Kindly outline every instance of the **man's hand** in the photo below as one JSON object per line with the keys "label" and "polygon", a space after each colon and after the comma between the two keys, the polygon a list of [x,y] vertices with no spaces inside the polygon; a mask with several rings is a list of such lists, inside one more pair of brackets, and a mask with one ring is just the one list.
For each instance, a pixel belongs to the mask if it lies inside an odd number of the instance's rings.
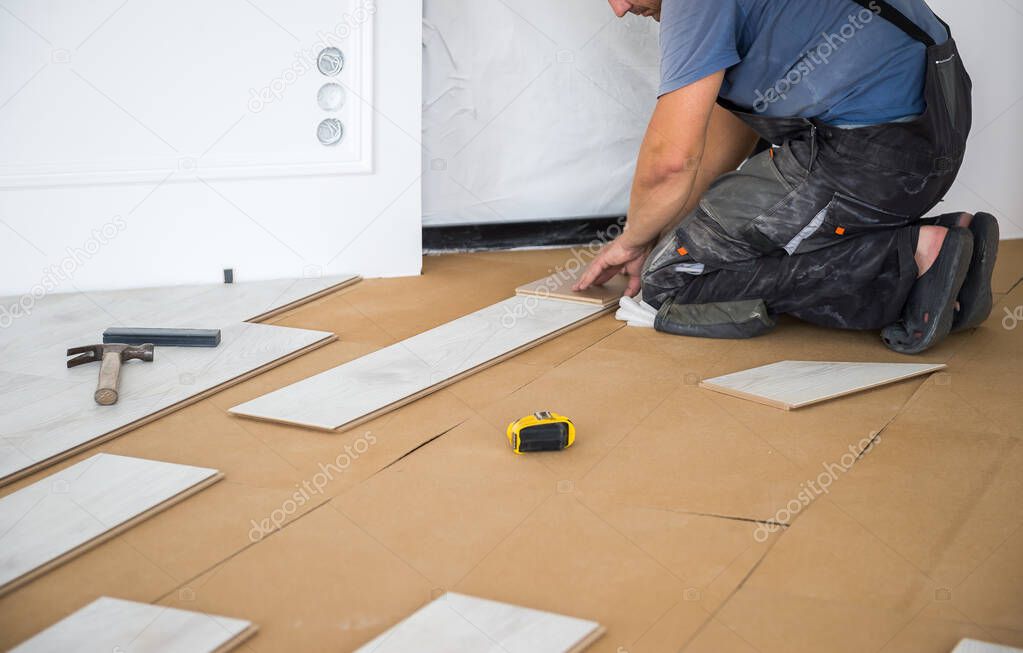
{"label": "man's hand", "polygon": [[604,284],[620,273],[625,273],[629,277],[629,281],[625,296],[634,297],[641,291],[641,278],[642,268],[648,255],[651,250],[651,246],[636,247],[627,243],[623,236],[604,246],[600,252],[590,264],[573,289],[577,291],[585,290],[592,286]]}

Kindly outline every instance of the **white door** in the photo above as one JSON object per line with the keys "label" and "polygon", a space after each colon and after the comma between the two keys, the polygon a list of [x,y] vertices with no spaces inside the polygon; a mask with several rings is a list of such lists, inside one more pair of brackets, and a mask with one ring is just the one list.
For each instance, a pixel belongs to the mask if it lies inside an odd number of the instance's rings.
{"label": "white door", "polygon": [[420,272],[421,166],[421,3],[414,0],[378,4],[372,0],[175,0],[6,0],[0,8],[0,295],[220,281],[223,268],[233,268],[237,280],[314,276],[345,272],[377,277]]}

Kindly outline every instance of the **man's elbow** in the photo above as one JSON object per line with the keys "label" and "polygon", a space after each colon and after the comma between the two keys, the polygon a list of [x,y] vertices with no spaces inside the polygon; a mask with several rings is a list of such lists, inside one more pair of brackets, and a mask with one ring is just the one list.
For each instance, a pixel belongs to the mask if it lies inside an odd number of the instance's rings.
{"label": "man's elbow", "polygon": [[700,167],[702,160],[702,155],[696,154],[681,154],[676,152],[669,154],[665,154],[655,157],[646,168],[643,181],[651,185],[677,181],[678,179],[695,176]]}

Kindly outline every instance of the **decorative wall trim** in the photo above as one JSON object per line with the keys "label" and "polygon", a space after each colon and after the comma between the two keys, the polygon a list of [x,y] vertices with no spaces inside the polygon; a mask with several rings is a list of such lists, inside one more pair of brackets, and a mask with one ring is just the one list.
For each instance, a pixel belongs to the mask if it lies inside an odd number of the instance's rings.
{"label": "decorative wall trim", "polygon": [[[364,12],[357,28],[349,31],[350,42],[345,44],[347,79],[323,77],[313,70],[319,81],[333,80],[345,88],[352,110],[346,123],[345,139],[352,140],[356,155],[339,161],[298,161],[270,163],[260,160],[188,155],[114,161],[74,161],[33,164],[16,164],[0,165],[0,189],[164,182],[175,182],[203,180],[272,178],[370,174],[374,172],[374,84],[375,58],[374,41],[376,8],[373,0],[357,0],[351,4]],[[316,122],[311,122],[308,129],[314,140]],[[295,88],[289,92],[298,93],[308,90]],[[309,102],[316,103],[315,89]]]}

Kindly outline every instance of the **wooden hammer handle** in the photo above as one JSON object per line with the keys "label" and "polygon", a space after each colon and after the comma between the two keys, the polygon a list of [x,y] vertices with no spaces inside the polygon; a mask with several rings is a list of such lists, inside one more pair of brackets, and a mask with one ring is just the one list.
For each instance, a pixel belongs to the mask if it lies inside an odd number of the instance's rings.
{"label": "wooden hammer handle", "polygon": [[111,405],[116,403],[118,399],[118,391],[119,375],[122,363],[120,352],[107,352],[103,355],[97,388],[94,394],[95,401],[101,405]]}

